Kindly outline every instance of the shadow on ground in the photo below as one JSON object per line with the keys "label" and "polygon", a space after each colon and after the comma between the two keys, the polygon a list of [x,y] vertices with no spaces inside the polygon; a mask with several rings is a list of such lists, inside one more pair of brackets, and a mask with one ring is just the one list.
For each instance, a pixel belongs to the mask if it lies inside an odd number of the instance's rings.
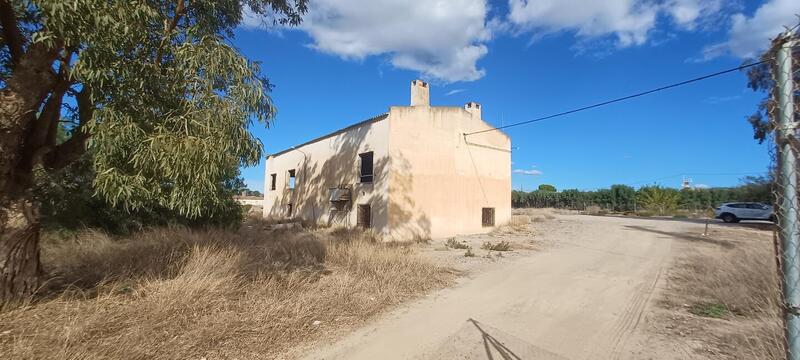
{"label": "shadow on ground", "polygon": [[591,216],[595,216],[616,217],[629,219],[648,220],[671,221],[690,223],[704,225],[708,222],[710,225],[737,228],[735,227],[771,231],[775,229],[775,224],[769,221],[751,220],[744,220],[738,223],[725,223],[718,219],[692,218],[657,216],[648,217],[640,216],[629,216],[608,214],[606,215],[588,215]]}
{"label": "shadow on ground", "polygon": [[689,233],[672,232],[660,230],[651,227],[631,225],[624,225],[626,229],[642,231],[654,233],[678,239],[693,242],[699,242],[717,245],[727,248],[733,248],[734,244],[730,241],[717,239],[707,236],[697,235]]}
{"label": "shadow on ground", "polygon": [[458,331],[448,338],[427,359],[472,359],[505,360],[540,359],[545,360],[566,360],[566,358],[531,344],[513,335],[470,318]]}

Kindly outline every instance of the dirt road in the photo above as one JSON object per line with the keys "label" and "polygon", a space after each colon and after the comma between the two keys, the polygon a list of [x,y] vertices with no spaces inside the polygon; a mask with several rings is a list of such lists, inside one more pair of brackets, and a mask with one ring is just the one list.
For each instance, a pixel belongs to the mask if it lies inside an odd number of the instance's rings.
{"label": "dirt road", "polygon": [[393,312],[336,343],[316,349],[306,359],[581,359],[682,358],[678,355],[649,353],[633,335],[641,325],[645,311],[653,298],[669,260],[673,241],[689,232],[697,232],[698,225],[679,221],[564,215],[559,215],[542,235],[552,245],[542,252],[519,258],[478,274],[455,287],[438,292]]}

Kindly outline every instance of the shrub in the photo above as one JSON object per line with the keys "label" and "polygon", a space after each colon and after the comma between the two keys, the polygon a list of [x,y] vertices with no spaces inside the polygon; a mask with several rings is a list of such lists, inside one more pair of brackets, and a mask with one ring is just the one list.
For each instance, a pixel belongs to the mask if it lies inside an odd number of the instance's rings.
{"label": "shrub", "polygon": [[465,257],[473,257],[476,255],[472,252],[472,248],[471,247],[467,247],[467,249],[465,253],[464,254]]}
{"label": "shrub", "polygon": [[492,251],[511,251],[511,244],[507,241],[500,241],[497,243],[493,243],[489,241],[486,242],[481,245],[481,249]]}
{"label": "shrub", "polygon": [[456,237],[452,237],[447,239],[446,244],[445,242],[446,247],[454,249],[467,249],[470,247],[464,242],[458,241],[454,238]]}

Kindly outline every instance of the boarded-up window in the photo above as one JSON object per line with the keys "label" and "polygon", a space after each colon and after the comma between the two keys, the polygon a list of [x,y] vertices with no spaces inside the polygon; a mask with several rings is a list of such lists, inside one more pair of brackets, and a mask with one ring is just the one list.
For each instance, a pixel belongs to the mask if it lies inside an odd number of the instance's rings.
{"label": "boarded-up window", "polygon": [[276,190],[277,174],[274,173],[270,175],[271,179],[270,186],[270,190]]}
{"label": "boarded-up window", "polygon": [[372,183],[374,174],[373,171],[373,152],[367,152],[359,154],[360,160],[360,183]]}
{"label": "boarded-up window", "polygon": [[296,173],[294,169],[288,171],[288,185],[289,189],[293,189],[295,188],[296,180]]}
{"label": "boarded-up window", "polygon": [[359,204],[357,212],[357,226],[364,228],[371,228],[371,206],[367,204]]}
{"label": "boarded-up window", "polygon": [[482,226],[487,227],[494,226],[495,224],[495,209],[493,208],[482,208]]}

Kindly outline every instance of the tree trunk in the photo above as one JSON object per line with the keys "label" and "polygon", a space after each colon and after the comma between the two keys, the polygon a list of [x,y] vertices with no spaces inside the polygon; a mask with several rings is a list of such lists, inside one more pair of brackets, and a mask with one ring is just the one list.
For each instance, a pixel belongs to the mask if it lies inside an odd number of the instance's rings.
{"label": "tree trunk", "polygon": [[14,306],[25,300],[36,291],[39,285],[40,266],[39,257],[39,234],[40,226],[38,206],[32,199],[25,197],[20,198],[0,200],[0,311]]}
{"label": "tree trunk", "polygon": [[6,87],[0,90],[0,310],[23,301],[37,289],[40,270],[39,259],[39,219],[38,206],[33,200],[30,193],[33,179],[30,167],[20,161],[24,153],[25,137],[41,105],[57,80],[51,65],[58,53],[57,49],[48,48],[44,43],[38,43],[30,46],[14,67],[12,75],[6,82]]}

